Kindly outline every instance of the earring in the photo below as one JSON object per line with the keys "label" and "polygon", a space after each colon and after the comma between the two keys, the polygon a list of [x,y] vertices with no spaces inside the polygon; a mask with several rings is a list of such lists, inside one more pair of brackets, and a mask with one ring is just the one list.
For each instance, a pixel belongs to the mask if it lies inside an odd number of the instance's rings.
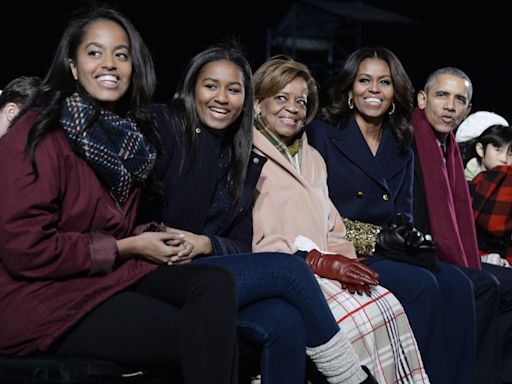
{"label": "earring", "polygon": [[350,96],[349,95],[347,102],[350,110],[352,110],[354,108],[353,103],[353,98]]}
{"label": "earring", "polygon": [[259,125],[263,124],[262,119],[261,111],[257,113],[256,112],[253,119],[255,124],[259,124]]}
{"label": "earring", "polygon": [[390,115],[392,115],[395,111],[395,105],[393,101],[392,106],[391,110],[387,113]]}

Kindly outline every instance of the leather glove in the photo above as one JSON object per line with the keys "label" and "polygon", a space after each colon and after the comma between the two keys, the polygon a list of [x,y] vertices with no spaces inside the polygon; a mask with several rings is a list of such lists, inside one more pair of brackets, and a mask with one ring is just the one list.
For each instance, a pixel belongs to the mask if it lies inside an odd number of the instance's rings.
{"label": "leather glove", "polygon": [[432,239],[431,234],[424,234],[414,227],[412,223],[401,214],[397,214],[394,220],[395,222],[386,229],[382,229],[376,238],[377,246],[384,250],[405,252],[413,254],[419,252],[434,252],[436,249],[436,244]]}
{"label": "leather glove", "polygon": [[310,266],[314,273],[322,277],[339,281],[343,288],[347,289],[352,293],[356,292],[361,293],[365,292],[369,294],[372,286],[378,284],[378,273],[361,263],[356,259],[351,259],[341,255],[335,254],[323,254],[315,249],[309,252],[305,260]]}

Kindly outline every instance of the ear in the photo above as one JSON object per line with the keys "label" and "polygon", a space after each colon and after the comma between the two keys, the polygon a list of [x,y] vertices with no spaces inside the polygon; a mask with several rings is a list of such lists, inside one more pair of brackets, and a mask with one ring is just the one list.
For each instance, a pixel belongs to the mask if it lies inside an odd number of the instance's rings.
{"label": "ear", "polygon": [[19,108],[17,104],[13,102],[8,102],[4,107],[2,113],[4,113],[5,117],[6,117],[7,121],[11,122],[14,117],[16,116],[19,111]]}
{"label": "ear", "polygon": [[349,92],[348,90],[348,95],[347,93],[348,98],[353,98],[353,93],[351,89]]}
{"label": "ear", "polygon": [[473,104],[469,103],[467,109],[467,110],[464,117],[465,118],[469,115],[472,109],[472,105]]}
{"label": "ear", "polygon": [[424,109],[425,109],[427,97],[426,93],[422,90],[421,89],[418,93],[417,98],[417,103],[419,108],[423,110]]}
{"label": "ear", "polygon": [[72,72],[72,74],[75,80],[78,80],[78,73],[77,68],[73,60],[69,58],[68,61],[69,64]]}
{"label": "ear", "polygon": [[484,157],[484,147],[482,143],[478,142],[477,143],[475,148],[476,150],[476,152],[480,158],[481,159],[485,158]]}
{"label": "ear", "polygon": [[261,101],[259,99],[255,99],[254,106],[255,115],[256,114],[260,114],[261,112]]}

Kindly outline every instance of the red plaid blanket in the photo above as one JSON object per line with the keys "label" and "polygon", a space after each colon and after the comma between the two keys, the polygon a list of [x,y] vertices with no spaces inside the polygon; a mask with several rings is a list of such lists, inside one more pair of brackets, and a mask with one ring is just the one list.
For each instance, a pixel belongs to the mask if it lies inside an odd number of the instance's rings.
{"label": "red plaid blanket", "polygon": [[469,184],[472,196],[472,204],[475,222],[478,235],[479,246],[480,250],[486,253],[496,252],[507,258],[509,262],[512,262],[512,244],[511,240],[512,230],[512,167],[507,165],[497,167],[489,171],[479,173]]}

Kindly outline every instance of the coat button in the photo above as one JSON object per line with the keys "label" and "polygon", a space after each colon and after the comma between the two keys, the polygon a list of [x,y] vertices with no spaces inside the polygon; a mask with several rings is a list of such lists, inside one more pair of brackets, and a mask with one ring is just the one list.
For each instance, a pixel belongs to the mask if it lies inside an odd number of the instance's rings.
{"label": "coat button", "polygon": [[254,159],[253,157],[253,162],[254,164],[258,164],[260,160],[258,159],[260,158],[255,157]]}
{"label": "coat button", "polygon": [[356,198],[360,199],[364,197],[364,193],[362,191],[358,191],[356,194]]}
{"label": "coat button", "polygon": [[388,201],[389,199],[389,195],[387,194],[383,194],[382,197],[384,201]]}

